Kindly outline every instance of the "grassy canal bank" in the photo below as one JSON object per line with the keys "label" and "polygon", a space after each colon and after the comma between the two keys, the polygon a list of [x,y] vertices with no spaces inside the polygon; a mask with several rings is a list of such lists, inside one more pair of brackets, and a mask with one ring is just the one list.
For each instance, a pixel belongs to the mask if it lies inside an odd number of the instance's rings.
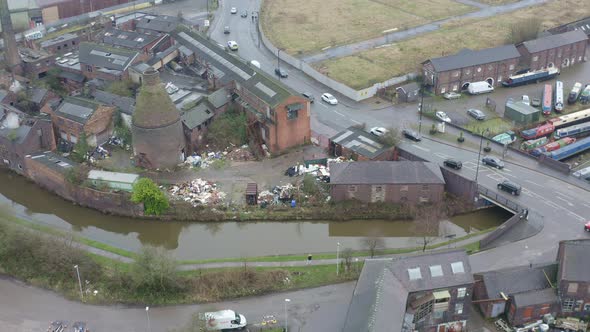
{"label": "grassy canal bank", "polygon": [[[190,261],[175,261],[163,251],[148,247],[137,254],[80,237],[74,237],[67,233],[47,226],[34,224],[9,214],[6,210],[0,209],[0,272],[17,278],[34,285],[53,290],[73,299],[80,298],[73,265],[78,265],[87,291],[86,301],[94,303],[129,303],[171,304],[213,302],[221,300],[324,285],[354,280],[358,278],[363,263],[355,261],[353,257],[363,257],[368,255],[367,251],[341,252],[342,263],[339,276],[335,274],[334,264],[284,267],[258,267],[248,266],[253,262],[275,262],[304,261],[306,257],[298,255],[252,257],[241,259],[225,259]],[[179,270],[180,265],[209,263],[214,262],[240,262],[239,267],[207,269],[199,268],[186,271]],[[418,248],[378,250],[378,255],[406,253],[421,250]],[[482,231],[450,242],[438,243],[427,248],[432,249],[449,245],[486,232]],[[87,252],[89,246],[117,256],[132,258],[124,262],[108,255]],[[314,254],[314,260],[335,258],[335,253]],[[477,242],[463,246],[471,253],[479,250]]]}

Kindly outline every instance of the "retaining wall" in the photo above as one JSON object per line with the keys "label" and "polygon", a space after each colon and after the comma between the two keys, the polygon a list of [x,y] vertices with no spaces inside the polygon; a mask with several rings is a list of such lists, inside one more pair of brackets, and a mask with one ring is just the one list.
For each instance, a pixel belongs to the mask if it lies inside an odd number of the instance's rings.
{"label": "retaining wall", "polygon": [[501,225],[482,239],[480,241],[480,249],[487,249],[491,248],[491,243],[499,238],[519,223],[527,220],[525,218],[524,212],[520,212],[522,213],[516,214]]}
{"label": "retaining wall", "polygon": [[[290,55],[284,52],[279,55],[281,60],[302,71],[317,81],[325,85],[343,95],[355,101],[360,101],[375,96],[378,90],[414,79],[417,75],[415,73],[411,73],[401,76],[392,78],[383,82],[374,84],[373,86],[360,90],[356,90],[321,73],[305,62]],[[273,54],[277,54],[278,50],[265,35],[258,22],[259,35],[265,47]]]}

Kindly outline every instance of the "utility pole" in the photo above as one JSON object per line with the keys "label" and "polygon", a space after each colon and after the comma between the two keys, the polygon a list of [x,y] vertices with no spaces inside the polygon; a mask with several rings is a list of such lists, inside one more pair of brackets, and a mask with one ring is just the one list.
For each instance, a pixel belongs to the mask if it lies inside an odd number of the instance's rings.
{"label": "utility pole", "polygon": [[478,178],[478,174],[480,162],[481,152],[483,142],[484,134],[487,135],[489,132],[489,128],[487,128],[480,136],[480,143],[478,153],[477,163],[475,180],[476,186],[477,184]]}
{"label": "utility pole", "polygon": [[280,62],[280,53],[282,49],[279,48],[277,52],[277,62],[278,70],[279,82],[281,79]]}
{"label": "utility pole", "polygon": [[422,83],[420,89],[421,100],[419,104],[419,134],[421,134],[422,117],[423,109],[424,90],[424,86]]}

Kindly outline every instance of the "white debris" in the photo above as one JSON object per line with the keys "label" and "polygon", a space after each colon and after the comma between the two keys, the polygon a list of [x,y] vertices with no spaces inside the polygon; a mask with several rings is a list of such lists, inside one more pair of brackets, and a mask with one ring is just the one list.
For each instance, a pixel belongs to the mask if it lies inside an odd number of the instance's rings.
{"label": "white debris", "polygon": [[178,185],[174,185],[169,190],[170,195],[175,199],[191,202],[193,206],[205,204],[216,204],[221,203],[226,196],[225,192],[218,191],[216,183],[198,178],[192,181]]}

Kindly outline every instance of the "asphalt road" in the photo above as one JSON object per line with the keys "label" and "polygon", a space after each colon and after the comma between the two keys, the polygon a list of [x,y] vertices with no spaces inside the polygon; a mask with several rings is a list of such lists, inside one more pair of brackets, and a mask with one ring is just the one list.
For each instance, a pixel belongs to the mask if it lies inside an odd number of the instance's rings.
{"label": "asphalt road", "polygon": [[[259,323],[264,315],[274,315],[279,321],[284,321],[284,306],[286,297],[291,300],[288,306],[289,326],[291,331],[339,331],[344,323],[341,318],[345,316],[351,296],[354,282],[316,288],[213,304],[160,307],[150,307],[149,312],[151,331],[160,332],[184,326],[194,313],[230,308],[244,314],[250,324]],[[87,305],[65,299],[51,292],[26,285],[10,279],[0,278],[0,331],[36,332],[45,331],[52,320],[85,321],[93,332],[121,331],[130,332],[148,332],[146,307],[108,306]]]}

